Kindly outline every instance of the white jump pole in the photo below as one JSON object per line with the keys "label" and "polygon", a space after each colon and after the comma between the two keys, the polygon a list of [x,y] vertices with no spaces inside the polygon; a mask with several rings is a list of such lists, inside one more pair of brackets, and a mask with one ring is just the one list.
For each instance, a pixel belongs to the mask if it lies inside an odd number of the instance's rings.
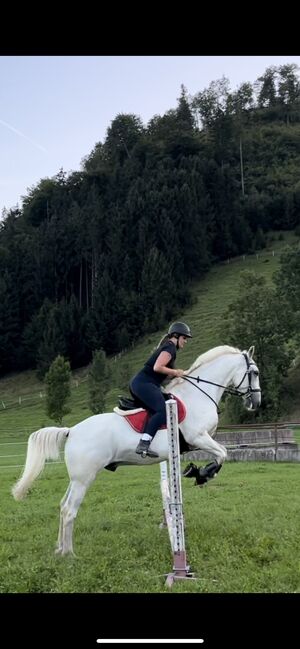
{"label": "white jump pole", "polygon": [[167,461],[160,462],[160,474],[161,478],[160,483],[162,496],[163,506],[163,521],[160,525],[160,528],[168,528],[170,543],[173,552],[173,537],[172,518],[170,508],[170,495],[168,473],[168,468]]}
{"label": "white jump pole", "polygon": [[168,482],[166,461],[161,463],[161,488],[162,492],[165,521],[168,527],[173,557],[173,571],[167,575],[166,585],[171,587],[176,579],[194,578],[187,563],[185,547],[184,524],[180,466],[180,453],[178,423],[177,401],[171,399],[166,402],[167,416],[167,423],[169,450],[169,468],[170,488]]}

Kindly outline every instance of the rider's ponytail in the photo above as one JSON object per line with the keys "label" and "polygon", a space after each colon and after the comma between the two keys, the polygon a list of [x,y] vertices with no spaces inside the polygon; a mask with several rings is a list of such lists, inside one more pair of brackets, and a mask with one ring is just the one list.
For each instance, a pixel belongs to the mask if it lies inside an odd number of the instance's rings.
{"label": "rider's ponytail", "polygon": [[165,334],[160,341],[157,346],[156,349],[158,349],[170,339],[170,338],[169,334]]}

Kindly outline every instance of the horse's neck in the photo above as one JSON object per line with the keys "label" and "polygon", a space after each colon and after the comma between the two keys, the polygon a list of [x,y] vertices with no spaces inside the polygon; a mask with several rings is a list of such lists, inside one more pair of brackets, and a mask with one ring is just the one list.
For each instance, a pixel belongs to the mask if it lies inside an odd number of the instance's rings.
{"label": "horse's neck", "polygon": [[[194,385],[184,381],[185,385],[189,385],[189,391],[186,387],[185,392],[188,390],[193,397],[196,392],[195,386],[199,386],[200,389],[205,391],[209,395],[218,403],[223,395],[224,390],[231,382],[239,360],[239,356],[236,354],[226,354],[215,359],[209,363],[207,363],[191,372],[191,376],[198,376],[203,380],[197,384],[195,380],[190,380]],[[212,383],[205,383],[206,380]],[[215,383],[220,385],[212,385]]]}

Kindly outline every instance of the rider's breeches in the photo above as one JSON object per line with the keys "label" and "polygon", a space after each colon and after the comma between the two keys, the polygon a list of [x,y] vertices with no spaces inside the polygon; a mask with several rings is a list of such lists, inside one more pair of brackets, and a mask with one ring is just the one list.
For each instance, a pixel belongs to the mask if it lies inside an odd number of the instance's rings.
{"label": "rider's breeches", "polygon": [[165,400],[162,394],[161,389],[158,385],[142,379],[140,375],[133,378],[130,384],[130,388],[133,394],[138,397],[153,414],[152,414],[147,422],[143,433],[148,433],[152,438],[160,428],[166,425],[166,409]]}

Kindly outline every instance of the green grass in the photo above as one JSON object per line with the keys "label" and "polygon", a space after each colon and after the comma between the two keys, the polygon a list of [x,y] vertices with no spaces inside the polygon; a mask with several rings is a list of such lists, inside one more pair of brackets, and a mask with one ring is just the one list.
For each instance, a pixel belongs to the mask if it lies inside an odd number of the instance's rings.
{"label": "green grass", "polygon": [[[0,592],[66,592],[127,593],[138,592],[167,592],[163,575],[173,568],[167,529],[158,529],[162,517],[158,467],[120,467],[114,475],[108,472],[101,473],[86,495],[77,517],[74,530],[74,547],[78,558],[58,557],[53,553],[58,531],[59,502],[69,482],[64,465],[48,465],[41,477],[34,484],[31,494],[23,502],[15,503],[9,493],[10,488],[18,474],[14,471],[6,470],[2,488],[2,516],[0,536]],[[261,593],[300,593],[299,535],[300,531],[299,500],[300,477],[298,465],[265,463],[226,463],[218,477],[203,488],[195,487],[192,480],[183,479],[183,484],[187,553],[192,569],[197,573],[198,581],[176,582],[173,592],[222,593],[242,592]]]}

